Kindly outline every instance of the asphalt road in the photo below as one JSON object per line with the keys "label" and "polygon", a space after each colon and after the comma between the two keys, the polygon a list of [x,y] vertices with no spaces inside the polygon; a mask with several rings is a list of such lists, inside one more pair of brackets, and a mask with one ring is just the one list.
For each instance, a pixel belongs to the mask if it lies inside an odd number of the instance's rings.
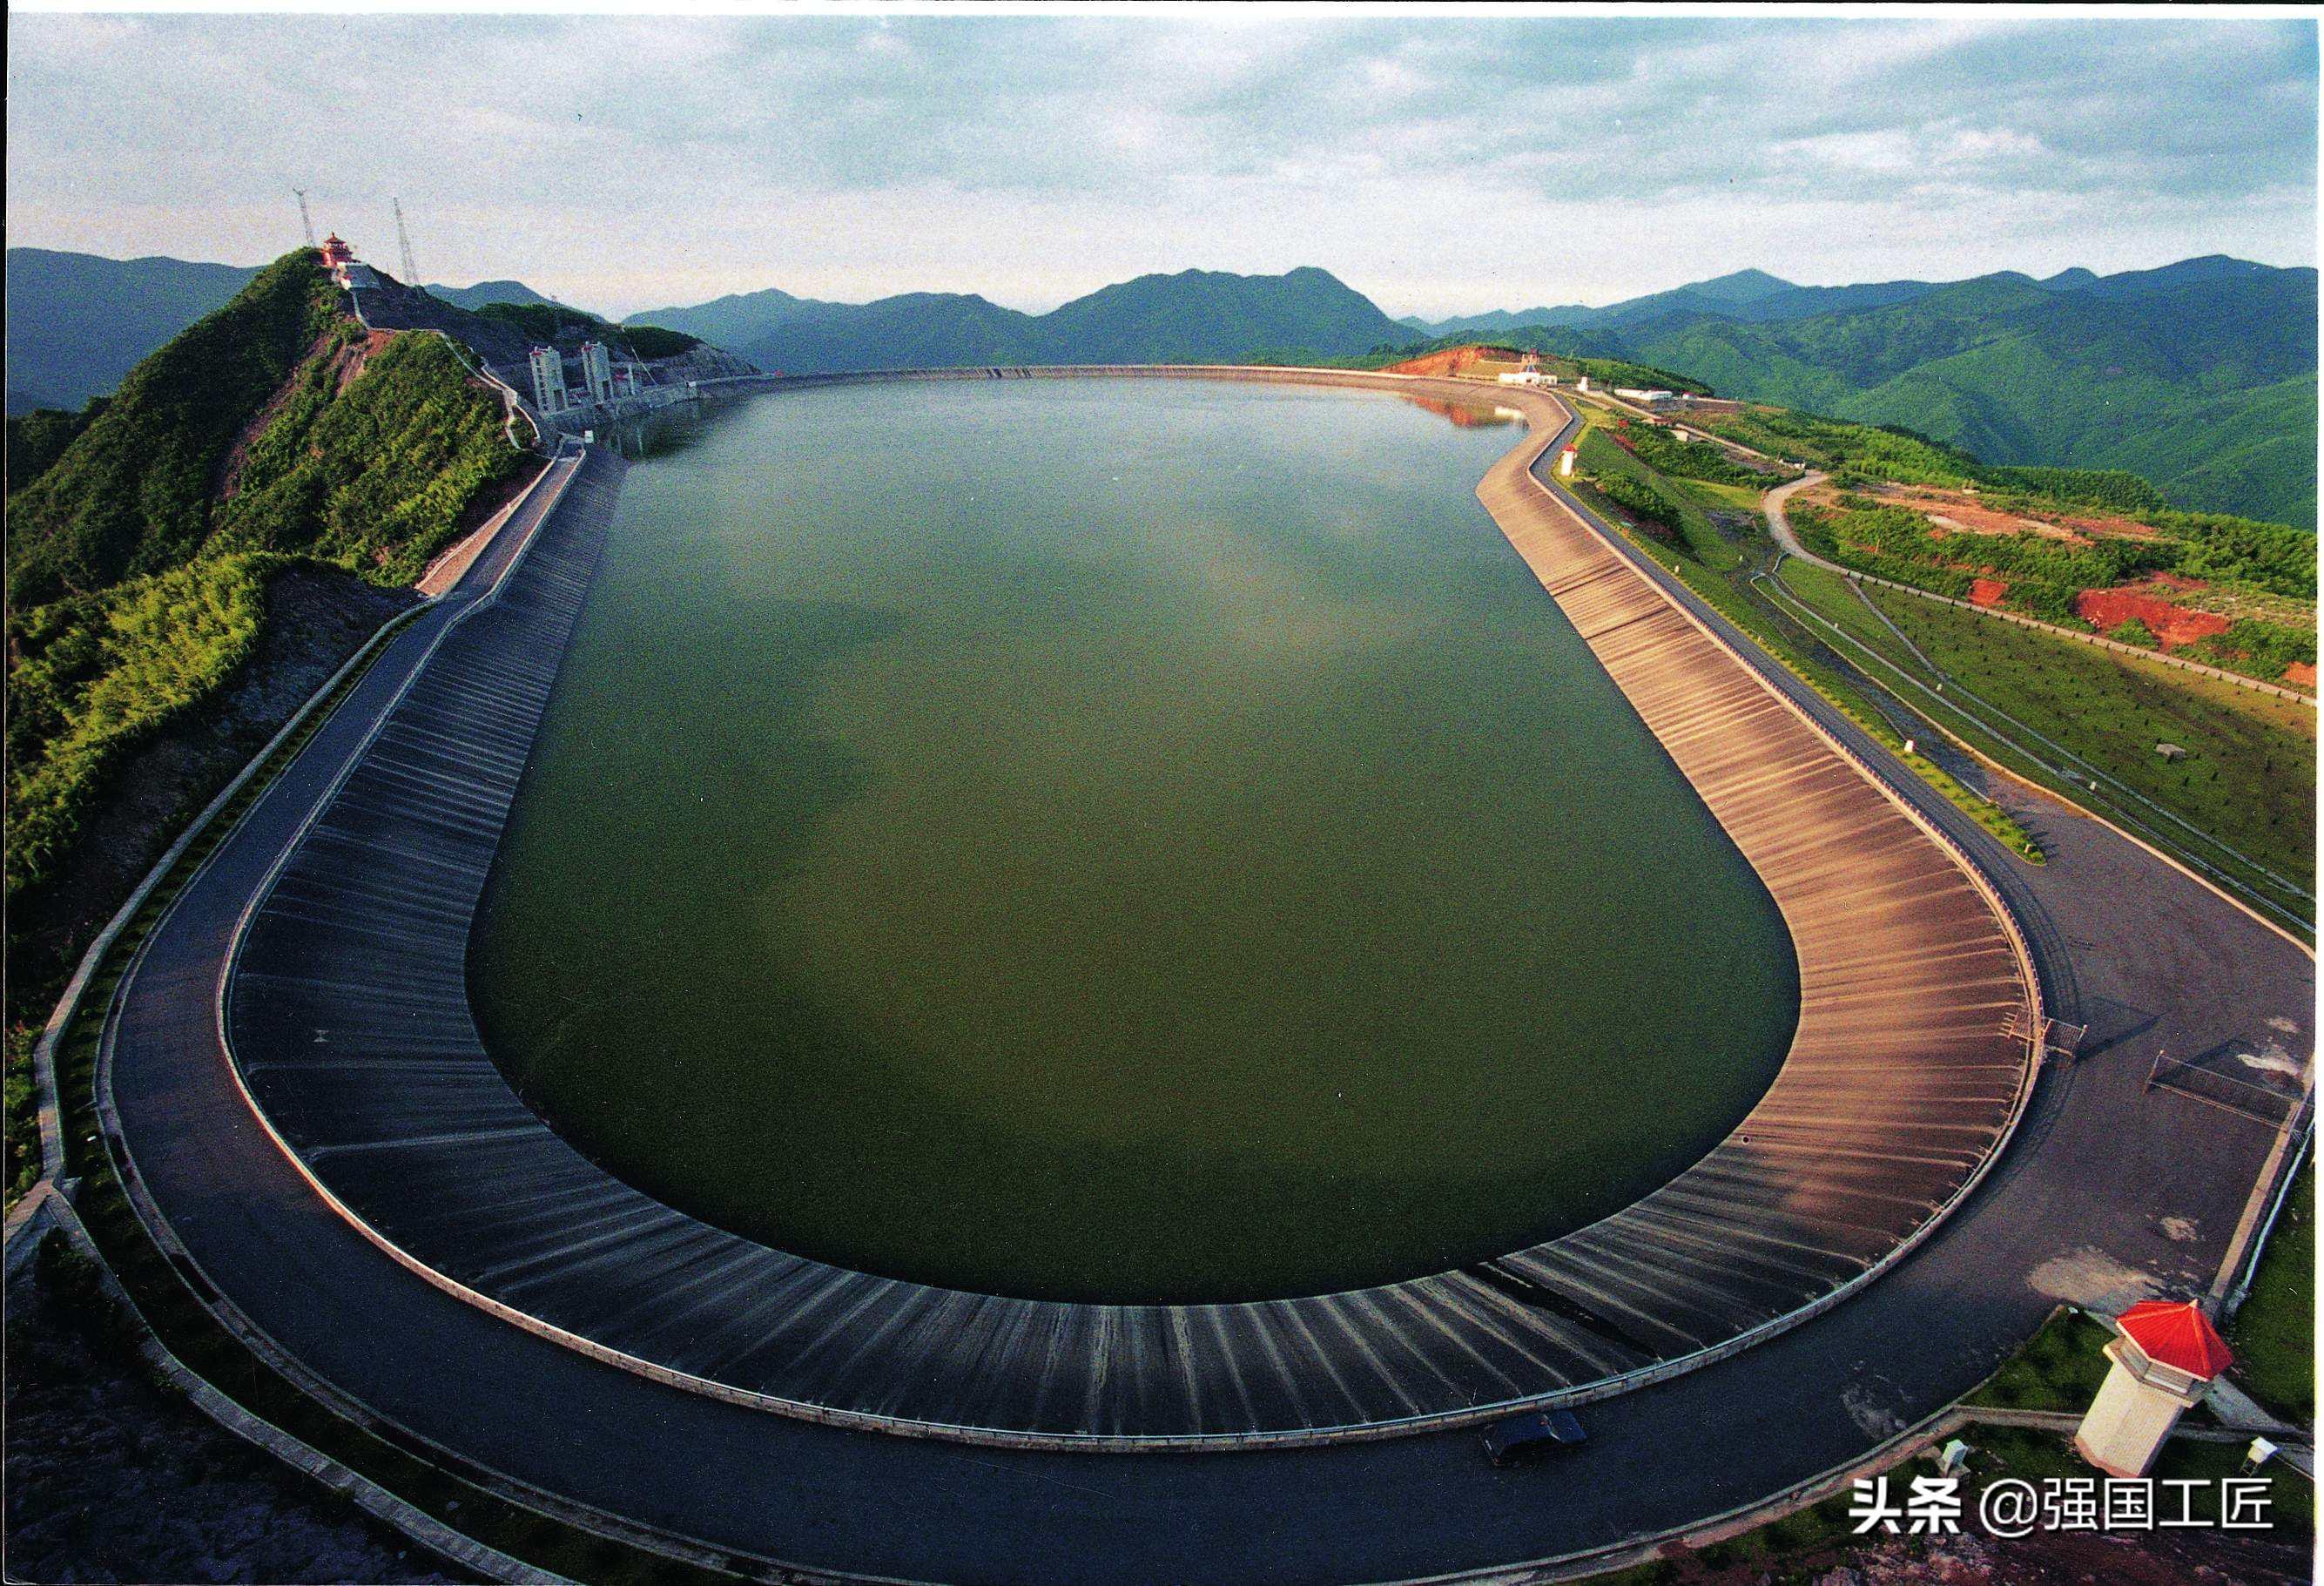
{"label": "asphalt road", "polygon": [[1729,1361],[1587,1410],[1591,1443],[1561,1463],[1502,1473],[1485,1464],[1469,1431],[1315,1450],[1195,1455],[1008,1452],[821,1427],[657,1386],[501,1323],[399,1268],[320,1203],[251,1118],[217,1041],[215,1000],[235,921],[277,856],[438,630],[502,566],[514,540],[505,535],[454,595],[401,636],[177,900],[120,986],[107,1056],[126,1149],[205,1277],[309,1369],[409,1430],[532,1485],[738,1552],[829,1570],[956,1581],[1318,1581],[1393,1579],[1568,1554],[1686,1525],[1845,1462],[1974,1384],[2061,1298],[2116,1305],[2153,1286],[2200,1288],[2215,1271],[2269,1139],[2264,1126],[2143,1084],[2153,1056],[2274,1040],[2305,1058],[2311,1047],[2312,962],[2301,950],[2101,825],[2045,803],[2023,814],[2053,859],[2044,871],[2017,868],[1933,794],[1923,807],[1997,871],[2034,932],[2056,1011],[2092,1023],[2091,1056],[2045,1074],[2016,1143],[1972,1202],[1896,1270],[1833,1313]]}

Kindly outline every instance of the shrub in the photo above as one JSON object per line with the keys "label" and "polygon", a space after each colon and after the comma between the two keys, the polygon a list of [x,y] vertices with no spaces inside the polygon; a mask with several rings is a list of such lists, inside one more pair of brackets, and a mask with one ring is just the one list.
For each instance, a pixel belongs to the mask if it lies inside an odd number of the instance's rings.
{"label": "shrub", "polygon": [[377,583],[409,583],[456,533],[470,503],[519,465],[503,435],[501,404],[492,393],[469,383],[455,351],[436,336],[400,335],[371,360],[362,375],[340,392],[330,361],[310,363],[295,392],[246,453],[238,493],[217,506],[217,544],[224,549],[303,552],[338,563]]}
{"label": "shrub", "polygon": [[575,330],[603,335],[613,335],[614,327],[595,315],[557,303],[501,303],[485,304],[475,311],[481,317],[508,322],[536,341],[552,342],[561,331]]}
{"label": "shrub", "polygon": [[652,326],[625,326],[618,333],[639,359],[652,360],[674,357],[701,346],[700,338],[684,333]]}
{"label": "shrub", "polygon": [[2159,640],[2149,625],[2140,619],[2134,617],[2117,625],[2108,632],[2107,637],[2116,642],[2148,649],[2159,648]]}
{"label": "shrub", "polygon": [[2187,648],[2186,655],[2229,669],[2268,679],[2279,678],[2294,664],[2316,665],[2318,655],[2318,638],[2315,631],[2248,617],[2236,620],[2224,632],[2207,638]]}
{"label": "shrub", "polygon": [[1669,476],[1759,488],[1770,484],[1767,477],[1734,461],[1726,451],[1712,443],[1699,440],[1681,441],[1669,431],[1655,426],[1633,425],[1621,433],[1633,453],[1653,470]]}
{"label": "shrub", "polygon": [[1648,484],[1627,475],[1609,471],[1594,475],[1590,482],[1597,492],[1633,518],[1670,529],[1678,526],[1678,512]]}
{"label": "shrub", "polygon": [[270,558],[232,557],[207,561],[11,618],[7,785],[11,825],[5,862],[5,891],[10,903],[50,876],[111,771],[129,751],[178,711],[209,696],[228,679],[255,647],[266,580],[278,563]]}
{"label": "shrub", "polygon": [[80,413],[42,408],[25,414],[6,417],[5,489],[11,496],[47,471],[110,402],[109,397],[94,397]]}

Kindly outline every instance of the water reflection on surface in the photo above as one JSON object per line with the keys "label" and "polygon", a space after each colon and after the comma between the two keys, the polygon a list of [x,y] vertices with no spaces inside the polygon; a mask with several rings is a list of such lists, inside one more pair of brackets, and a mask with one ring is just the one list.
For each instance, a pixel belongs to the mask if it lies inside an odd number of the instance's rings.
{"label": "water reflection on surface", "polygon": [[1471,401],[1456,401],[1397,392],[1398,399],[1443,418],[1457,428],[1500,428],[1525,422],[1522,411],[1480,399]]}
{"label": "water reflection on surface", "polygon": [[545,1115],[596,1161],[663,1200],[752,1237],[848,1266],[992,1293],[1102,1300],[1245,1298],[1337,1290],[1497,1255],[1605,1214],[1695,1161],[1764,1092],[1793,1026],[1796,990],[1782,923],[1747,866],[1474,499],[1475,483],[1511,443],[1491,405],[1272,384],[1079,379],[804,391],[652,416],[624,440],[640,449],[476,929],[474,993],[492,1049]]}

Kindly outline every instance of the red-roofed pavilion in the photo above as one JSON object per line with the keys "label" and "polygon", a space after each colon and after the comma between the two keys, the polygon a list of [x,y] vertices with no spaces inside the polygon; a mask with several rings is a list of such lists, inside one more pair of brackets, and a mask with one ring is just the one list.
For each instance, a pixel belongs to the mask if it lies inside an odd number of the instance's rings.
{"label": "red-roofed pavilion", "polygon": [[2233,1355],[2209,1318],[2192,1302],[2149,1300],[2133,1305],[2117,1319],[2118,1333],[2104,1349],[2113,1366],[2076,1434],[2076,1449],[2093,1465],[2115,1477],[2144,1477],[2181,1414],[2203,1398],[2210,1382],[2232,1363]]}
{"label": "red-roofed pavilion", "polygon": [[2134,1305],[2118,1318],[2119,1330],[2136,1343],[2151,1360],[2206,1381],[2221,1375],[2233,1361],[2233,1354],[2212,1323],[2195,1303],[2150,1300]]}

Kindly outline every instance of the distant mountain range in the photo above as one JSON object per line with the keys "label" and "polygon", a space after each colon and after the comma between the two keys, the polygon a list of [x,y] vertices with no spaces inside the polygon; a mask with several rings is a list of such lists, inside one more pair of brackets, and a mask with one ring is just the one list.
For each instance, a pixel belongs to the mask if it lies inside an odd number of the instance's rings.
{"label": "distant mountain range", "polygon": [[461,288],[429,283],[424,290],[440,300],[471,311],[493,304],[548,304],[554,301],[521,282],[511,280],[493,280]]}
{"label": "distant mountain range", "polygon": [[859,305],[823,301],[768,290],[632,315],[627,323],[649,323],[693,334],[766,367],[793,373],[822,373],[868,368],[1056,362],[1197,362],[1240,359],[1262,351],[1292,350],[1340,357],[1410,339],[1410,331],[1327,272],[1308,266],[1273,277],[1198,271],[1144,276],[1100,290],[1039,316],[1006,309],[975,294],[905,294]]}
{"label": "distant mountain range", "polygon": [[[2040,280],[2010,272],[1955,282],[1902,281],[1818,288],[1751,269],[1602,307],[1570,305],[1399,322],[1321,268],[1259,277],[1200,271],[1139,276],[1035,316],[966,293],[909,293],[857,304],[813,300],[770,289],[635,314],[626,321],[681,330],[770,369],[796,373],[995,363],[1231,361],[1263,354],[1346,358],[1451,336],[1488,337],[1654,365],[1701,379],[1723,393],[1906,428],[1964,447],[1989,462],[2130,469],[2152,478],[2174,503],[2312,526],[2316,514],[2316,272],[2214,256],[2103,277],[2079,268]],[[112,386],[137,358],[230,296],[252,273],[234,267],[9,249],[8,410],[76,406]],[[518,281],[429,290],[457,307],[551,300]]]}
{"label": "distant mountain range", "polygon": [[[2042,280],[2010,272],[1947,284],[1895,282],[1869,288],[1800,289],[1777,282],[1738,304],[1711,307],[1694,287],[1610,307],[1591,324],[1545,327],[1524,338],[1560,351],[1617,357],[1681,372],[1730,395],[1915,430],[1964,447],[1987,462],[2123,469],[2146,475],[2175,503],[2313,527],[2317,512],[2317,272],[2214,256],[2101,278],[2080,269]],[[1810,293],[1896,293],[1885,300],[1791,311]]]}
{"label": "distant mountain range", "polygon": [[44,407],[78,410],[93,396],[110,392],[137,363],[201,317],[225,305],[255,276],[257,268],[195,263],[157,256],[119,261],[82,254],[23,247],[6,249],[5,407],[11,414]]}
{"label": "distant mountain range", "polygon": [[[1904,301],[1936,290],[1941,282],[1905,281],[1831,287],[1800,286],[1754,268],[1602,307],[1578,305],[1486,313],[1432,321],[1408,316],[1399,322],[1435,338],[1456,334],[1493,334],[1534,325],[1602,328],[1651,320],[1669,314],[1694,312],[1757,322],[1790,320],[1842,309],[1876,307]],[[2055,282],[2096,281],[2092,272],[2076,269],[2052,279]]]}

